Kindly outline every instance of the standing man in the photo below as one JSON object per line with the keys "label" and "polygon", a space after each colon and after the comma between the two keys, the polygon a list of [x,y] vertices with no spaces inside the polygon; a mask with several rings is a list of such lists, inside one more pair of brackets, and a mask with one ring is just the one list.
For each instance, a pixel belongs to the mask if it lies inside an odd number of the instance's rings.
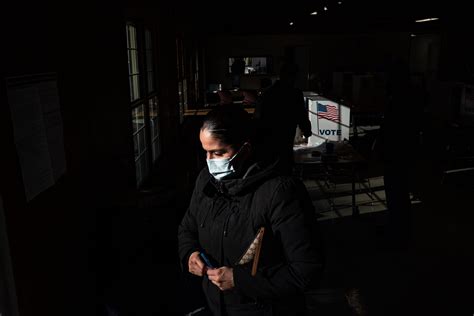
{"label": "standing man", "polygon": [[256,107],[255,116],[257,128],[257,144],[258,154],[264,161],[274,161],[278,160],[281,171],[287,174],[291,174],[294,162],[293,155],[293,148],[297,125],[302,131],[304,136],[308,137],[312,135],[311,126],[302,91],[294,86],[298,70],[297,64],[291,63],[286,63],[281,67],[280,74],[280,78],[269,88],[263,93],[261,101]]}
{"label": "standing man", "polygon": [[233,88],[240,88],[240,81],[241,77],[245,72],[246,63],[245,63],[244,59],[239,57],[240,58],[235,58],[233,64],[231,65],[232,83]]}

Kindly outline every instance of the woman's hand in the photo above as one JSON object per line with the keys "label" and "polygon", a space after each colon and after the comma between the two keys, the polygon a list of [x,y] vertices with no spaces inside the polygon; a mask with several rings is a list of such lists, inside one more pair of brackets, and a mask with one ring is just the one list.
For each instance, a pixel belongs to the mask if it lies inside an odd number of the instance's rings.
{"label": "woman's hand", "polygon": [[188,262],[188,268],[189,272],[197,276],[203,276],[205,273],[207,269],[202,261],[199,257],[200,252],[198,251],[194,251],[190,256]]}
{"label": "woman's hand", "polygon": [[208,277],[210,281],[218,287],[222,291],[231,289],[234,287],[233,270],[232,268],[226,267],[225,266],[220,268],[214,269],[208,269],[207,272]]}

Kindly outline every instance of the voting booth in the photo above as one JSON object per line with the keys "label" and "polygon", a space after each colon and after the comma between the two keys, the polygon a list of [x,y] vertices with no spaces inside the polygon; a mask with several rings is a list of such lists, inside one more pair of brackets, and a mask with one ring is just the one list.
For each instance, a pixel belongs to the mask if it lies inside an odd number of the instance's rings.
{"label": "voting booth", "polygon": [[311,122],[313,136],[310,137],[308,141],[308,146],[317,146],[327,141],[342,141],[349,138],[350,118],[350,108],[341,104],[311,92],[305,92],[304,94],[306,103],[307,105],[309,118]]}

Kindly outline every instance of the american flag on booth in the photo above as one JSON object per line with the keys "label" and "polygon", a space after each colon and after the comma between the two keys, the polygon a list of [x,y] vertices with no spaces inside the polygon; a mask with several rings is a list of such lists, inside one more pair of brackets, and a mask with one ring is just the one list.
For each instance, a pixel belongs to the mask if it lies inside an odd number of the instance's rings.
{"label": "american flag on booth", "polygon": [[317,113],[318,119],[321,118],[325,118],[332,121],[339,122],[340,122],[339,111],[338,106],[334,105],[328,105],[317,102]]}

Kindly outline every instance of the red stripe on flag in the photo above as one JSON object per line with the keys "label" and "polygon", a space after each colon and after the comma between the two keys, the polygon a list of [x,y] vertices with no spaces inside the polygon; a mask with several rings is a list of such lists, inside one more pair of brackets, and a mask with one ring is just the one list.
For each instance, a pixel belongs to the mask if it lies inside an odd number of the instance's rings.
{"label": "red stripe on flag", "polygon": [[320,112],[317,114],[321,117],[326,118],[332,120],[339,121],[339,112],[337,107],[335,106],[328,105],[326,106],[327,112]]}

